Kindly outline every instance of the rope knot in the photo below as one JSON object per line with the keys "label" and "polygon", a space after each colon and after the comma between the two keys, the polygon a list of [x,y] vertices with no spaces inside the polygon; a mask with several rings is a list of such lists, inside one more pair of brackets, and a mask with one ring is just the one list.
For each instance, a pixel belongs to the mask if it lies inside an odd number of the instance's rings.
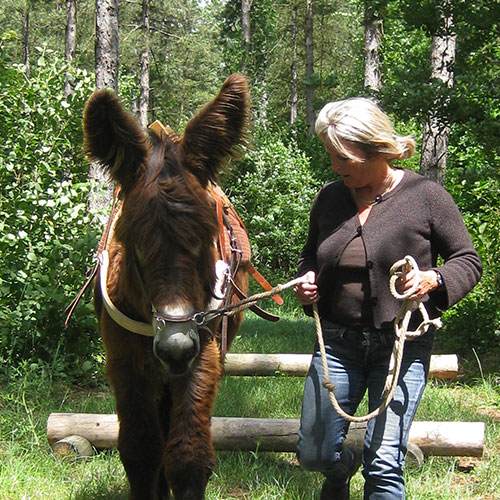
{"label": "rope knot", "polygon": [[396,286],[396,282],[398,278],[406,274],[412,269],[414,269],[418,276],[419,269],[418,265],[415,260],[412,256],[407,255],[405,258],[398,261],[393,264],[390,269],[390,279],[389,284],[391,293],[395,298],[400,300],[404,300],[408,298],[414,294],[419,284],[417,279],[412,287],[405,294],[401,294],[397,291]]}
{"label": "rope knot", "polygon": [[322,384],[329,392],[334,392],[336,388],[335,384],[333,383],[329,380],[324,380]]}

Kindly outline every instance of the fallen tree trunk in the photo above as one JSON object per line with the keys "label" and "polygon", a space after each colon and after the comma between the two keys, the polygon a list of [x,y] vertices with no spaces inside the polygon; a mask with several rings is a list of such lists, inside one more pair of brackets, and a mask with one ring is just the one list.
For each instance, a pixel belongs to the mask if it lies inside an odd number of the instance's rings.
{"label": "fallen tree trunk", "polygon": [[[216,450],[225,450],[295,452],[299,423],[298,419],[272,419],[213,417],[212,422],[213,443]],[[414,422],[410,431],[410,441],[420,447],[424,455],[461,456],[481,456],[483,452],[485,427],[484,422]],[[51,445],[67,436],[76,435],[84,437],[97,449],[116,447],[119,427],[117,416],[113,414],[86,414],[52,413],[47,420],[47,437]],[[347,442],[361,444],[364,438],[367,423],[352,423],[348,434]]]}
{"label": "fallen tree trunk", "polygon": [[[224,368],[226,375],[261,376],[270,376],[278,374],[284,374],[292,376],[306,376],[311,359],[311,354],[262,354],[240,353],[227,353]],[[453,354],[449,355],[434,355],[431,357],[430,372],[430,377],[441,379],[452,379],[457,377],[458,371],[458,357]]]}

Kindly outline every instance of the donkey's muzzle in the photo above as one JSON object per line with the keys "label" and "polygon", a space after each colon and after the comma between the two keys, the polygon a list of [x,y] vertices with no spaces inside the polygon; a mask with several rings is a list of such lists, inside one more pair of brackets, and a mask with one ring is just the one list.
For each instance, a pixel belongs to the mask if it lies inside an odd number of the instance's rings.
{"label": "donkey's muzzle", "polygon": [[173,322],[163,321],[154,325],[156,333],[154,338],[153,345],[154,354],[168,369],[172,374],[181,375],[189,371],[192,363],[199,353],[200,349],[200,343],[198,329],[197,325],[193,321],[177,322]]}

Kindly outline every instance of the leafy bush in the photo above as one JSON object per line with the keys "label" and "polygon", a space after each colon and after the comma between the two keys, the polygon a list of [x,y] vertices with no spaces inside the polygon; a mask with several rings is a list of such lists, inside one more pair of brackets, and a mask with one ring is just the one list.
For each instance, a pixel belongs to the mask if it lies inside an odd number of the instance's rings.
{"label": "leafy bush", "polygon": [[81,117],[85,100],[89,94],[94,80],[84,72],[75,72],[73,76],[75,88],[73,95],[66,98],[62,95],[66,68],[54,55],[39,48],[39,58],[28,79],[21,66],[9,65],[2,61],[0,75],[0,172],[1,180],[0,203],[0,250],[2,257],[2,267],[0,271],[0,360],[16,361],[22,358],[50,360],[61,350],[78,354],[84,352],[90,343],[82,338],[95,326],[88,306],[79,310],[69,328],[65,331],[63,311],[83,282],[90,263],[91,248],[95,248],[96,234],[89,229],[86,207],[86,199],[89,187],[86,181],[87,167],[81,155],[82,145]]}
{"label": "leafy bush", "polygon": [[478,352],[487,353],[499,346],[500,336],[500,263],[497,258],[500,253],[499,229],[500,225],[500,212],[499,208],[500,178],[496,170],[489,167],[486,157],[489,153],[474,145],[474,141],[465,135],[458,139],[459,147],[450,147],[454,165],[448,171],[446,186],[459,206],[474,243],[483,263],[483,275],[478,285],[467,297],[445,314],[445,329],[443,333],[444,343],[448,343],[456,352],[465,353],[473,348]]}
{"label": "leafy bush", "polygon": [[225,188],[246,225],[252,246],[254,265],[274,283],[283,280],[289,280],[295,275],[297,260],[307,235],[310,208],[314,196],[318,189],[318,184],[313,177],[308,159],[294,143],[286,144],[277,136],[264,132],[257,133],[256,145],[224,181]]}

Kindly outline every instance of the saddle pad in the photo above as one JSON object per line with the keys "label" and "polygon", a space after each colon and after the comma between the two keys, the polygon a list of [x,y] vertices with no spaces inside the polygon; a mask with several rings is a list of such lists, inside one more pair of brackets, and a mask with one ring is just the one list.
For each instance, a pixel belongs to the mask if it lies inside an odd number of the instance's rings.
{"label": "saddle pad", "polygon": [[[242,264],[249,264],[251,260],[251,248],[248,236],[246,230],[237,213],[233,207],[225,205],[224,211],[232,231],[233,235],[236,239],[239,248],[242,252]],[[225,246],[225,250],[224,248],[225,255],[230,255],[231,251],[229,238],[225,238],[224,240]]]}

